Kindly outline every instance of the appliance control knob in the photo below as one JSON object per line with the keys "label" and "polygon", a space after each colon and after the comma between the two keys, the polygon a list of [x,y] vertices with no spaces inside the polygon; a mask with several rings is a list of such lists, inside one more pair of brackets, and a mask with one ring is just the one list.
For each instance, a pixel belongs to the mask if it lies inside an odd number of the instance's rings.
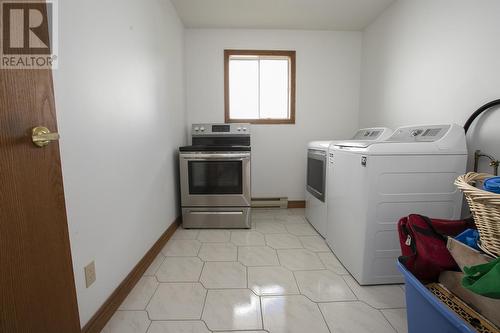
{"label": "appliance control knob", "polygon": [[206,130],[204,129],[206,128],[202,127],[199,129],[203,132]]}
{"label": "appliance control knob", "polygon": [[241,131],[242,129],[243,128],[239,127],[238,126],[237,131]]}
{"label": "appliance control knob", "polygon": [[411,136],[415,137],[420,135],[423,131],[424,130],[419,129],[415,129],[416,130],[412,130],[410,133]]}
{"label": "appliance control knob", "polygon": [[199,131],[199,127],[195,127],[194,129],[195,131]]}
{"label": "appliance control knob", "polygon": [[247,131],[247,128],[245,127],[244,126],[243,131]]}

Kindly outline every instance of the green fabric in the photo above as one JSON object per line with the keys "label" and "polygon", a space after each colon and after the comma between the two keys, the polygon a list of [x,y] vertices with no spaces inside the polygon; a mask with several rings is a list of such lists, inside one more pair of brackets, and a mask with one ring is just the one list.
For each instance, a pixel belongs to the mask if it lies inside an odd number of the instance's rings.
{"label": "green fabric", "polygon": [[468,267],[464,267],[464,272],[465,274],[462,280],[462,286],[477,294],[496,299],[500,299],[500,258],[498,258],[491,262],[484,264]]}

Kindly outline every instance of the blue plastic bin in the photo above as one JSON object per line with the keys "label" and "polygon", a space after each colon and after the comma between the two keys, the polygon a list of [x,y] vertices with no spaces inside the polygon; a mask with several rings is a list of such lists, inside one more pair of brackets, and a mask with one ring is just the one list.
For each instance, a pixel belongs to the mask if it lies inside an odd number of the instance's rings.
{"label": "blue plastic bin", "polygon": [[397,264],[399,269],[403,274],[405,279],[406,295],[407,311],[408,327],[409,333],[456,333],[460,332],[469,333],[476,333],[477,331],[469,325],[461,318],[447,307],[416,278],[399,262]]}

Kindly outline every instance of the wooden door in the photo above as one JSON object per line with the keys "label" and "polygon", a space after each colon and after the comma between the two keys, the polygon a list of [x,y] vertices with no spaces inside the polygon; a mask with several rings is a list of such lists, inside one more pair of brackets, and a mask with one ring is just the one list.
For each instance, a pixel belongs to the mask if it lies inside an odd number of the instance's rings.
{"label": "wooden door", "polygon": [[0,332],[72,333],[81,331],[78,312],[70,248],[58,142],[53,142],[42,148],[36,147],[31,141],[31,129],[36,126],[44,126],[56,133],[57,128],[52,77],[52,70],[35,70],[3,69],[0,72]]}

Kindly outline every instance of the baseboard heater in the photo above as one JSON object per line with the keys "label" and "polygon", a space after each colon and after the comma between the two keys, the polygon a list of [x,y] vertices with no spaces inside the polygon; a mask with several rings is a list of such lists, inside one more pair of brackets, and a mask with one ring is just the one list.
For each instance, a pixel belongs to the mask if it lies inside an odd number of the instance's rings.
{"label": "baseboard heater", "polygon": [[278,197],[274,198],[252,198],[251,204],[252,208],[287,208],[288,206],[288,198],[286,197]]}

